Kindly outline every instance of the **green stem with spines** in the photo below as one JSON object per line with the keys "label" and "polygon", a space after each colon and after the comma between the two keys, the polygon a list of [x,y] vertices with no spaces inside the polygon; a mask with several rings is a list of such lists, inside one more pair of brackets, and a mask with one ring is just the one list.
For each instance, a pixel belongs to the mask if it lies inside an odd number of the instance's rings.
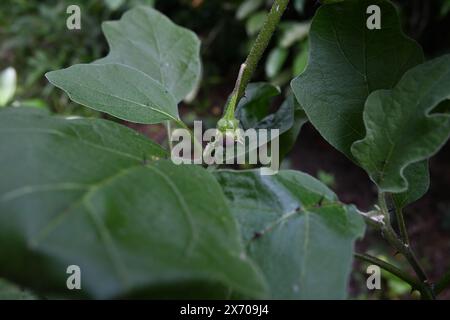
{"label": "green stem with spines", "polygon": [[289,0],[275,0],[266,18],[265,22],[256,39],[245,61],[241,66],[235,85],[234,89],[228,101],[222,118],[226,120],[235,120],[234,114],[237,105],[244,94],[247,86],[258,64],[270,41],[289,2]]}

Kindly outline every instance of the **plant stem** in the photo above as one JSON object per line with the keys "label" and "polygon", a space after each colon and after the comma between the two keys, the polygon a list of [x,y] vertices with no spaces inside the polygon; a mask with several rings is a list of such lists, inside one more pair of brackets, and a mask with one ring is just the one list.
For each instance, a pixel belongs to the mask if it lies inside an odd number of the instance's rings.
{"label": "plant stem", "polygon": [[376,265],[385,270],[396,276],[410,285],[414,289],[419,290],[422,285],[416,278],[403,271],[395,266],[387,262],[372,256],[365,254],[354,253],[354,255],[357,259]]}
{"label": "plant stem", "polygon": [[410,244],[409,238],[402,210],[402,208],[397,208],[395,209],[397,222],[400,233],[401,238],[404,243],[409,246]]}
{"label": "plant stem", "polygon": [[225,109],[223,118],[230,120],[234,119],[234,114],[237,104],[244,94],[246,86],[247,86],[262,56],[265,51],[274,32],[290,0],[275,0],[262,28],[259,33],[245,61],[241,66],[239,74],[233,91]]}
{"label": "plant stem", "polygon": [[450,269],[435,286],[435,292],[437,296],[439,294],[447,288],[450,287]]}
{"label": "plant stem", "polygon": [[390,216],[389,211],[387,207],[386,200],[386,193],[379,193],[379,203],[382,213],[385,218],[385,222],[382,227],[381,230],[384,237],[398,252],[402,254],[411,266],[422,284],[423,284],[419,290],[423,298],[429,299],[433,299],[435,298],[431,283],[428,280],[428,278],[423,268],[416,257],[409,244],[404,243],[398,236],[392,227],[390,220]]}

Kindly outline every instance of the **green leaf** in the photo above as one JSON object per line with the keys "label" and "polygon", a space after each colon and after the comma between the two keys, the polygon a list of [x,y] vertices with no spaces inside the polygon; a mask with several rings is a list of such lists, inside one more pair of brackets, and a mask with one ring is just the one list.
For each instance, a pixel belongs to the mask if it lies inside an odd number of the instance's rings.
{"label": "green leaf", "polygon": [[[446,55],[418,66],[408,71],[393,90],[380,90],[371,94],[367,100],[364,112],[364,121],[367,133],[364,139],[355,142],[352,148],[352,152],[359,163],[369,174],[371,178],[383,192],[401,193],[408,189],[408,182],[405,176],[405,170],[410,165],[427,159],[436,153],[448,139],[450,134],[450,117],[448,113],[432,113],[433,109],[442,102],[450,99],[450,55]],[[427,166],[422,166],[420,177],[424,177]]]}
{"label": "green leaf", "polygon": [[274,97],[279,95],[280,91],[279,87],[273,85],[265,82],[261,82],[257,83],[250,83],[246,88],[244,96],[240,101],[236,109],[235,115],[244,129],[255,128],[261,120],[268,115],[271,102]]}
{"label": "green leaf", "polygon": [[125,1],[126,0],[105,0],[105,3],[109,10],[114,11],[118,9],[123,5],[124,5]]}
{"label": "green leaf", "polygon": [[397,208],[401,209],[411,203],[416,201],[422,197],[428,190],[430,185],[430,178],[428,165],[428,161],[427,160],[419,162],[410,165],[405,168],[404,173],[405,178],[408,182],[408,190],[401,193],[393,194],[393,199],[394,203]]}
{"label": "green leaf", "polygon": [[258,32],[262,27],[263,26],[266,19],[267,13],[264,11],[260,11],[256,13],[250,16],[250,17],[246,22],[246,29],[247,35],[252,36],[256,35]]}
{"label": "green leaf", "polygon": [[[313,20],[310,32],[311,49],[309,62],[305,72],[292,82],[292,89],[311,122],[326,140],[337,149],[353,159],[350,149],[353,142],[364,137],[365,132],[362,115],[365,102],[370,93],[376,90],[393,88],[406,71],[423,61],[423,54],[418,44],[404,35],[401,30],[398,15],[395,8],[390,2],[382,0],[350,0],[320,7]],[[381,30],[368,30],[366,26],[367,15],[366,10],[369,5],[377,5],[381,8],[382,20]]]}
{"label": "green leaf", "polygon": [[268,78],[273,78],[279,73],[283,66],[286,60],[288,55],[288,51],[286,48],[276,47],[269,53],[265,66],[265,72]]}
{"label": "green leaf", "polygon": [[0,107],[2,107],[6,105],[13,97],[15,93],[16,89],[16,85],[17,77],[15,69],[11,67],[10,67],[0,72]]}
{"label": "green leaf", "polygon": [[276,299],[342,299],[346,297],[349,273],[351,268],[354,241],[364,233],[364,224],[353,208],[341,204],[331,190],[317,180],[306,174],[294,171],[281,171],[275,176],[261,176],[258,171],[241,171],[219,170],[215,174],[227,197],[232,211],[241,226],[241,231],[246,242],[248,253],[261,268],[269,283],[271,298]]}
{"label": "green leaf", "polygon": [[239,20],[243,20],[245,19],[263,5],[264,0],[246,0],[240,4],[236,12],[236,18]]}
{"label": "green leaf", "polygon": [[300,75],[305,69],[307,65],[308,61],[309,50],[309,46],[308,42],[305,42],[301,44],[300,50],[294,59],[293,66],[293,75],[296,76]]}
{"label": "green leaf", "polygon": [[[279,88],[269,83],[250,83],[246,89],[245,96],[240,102],[236,111],[236,117],[239,121],[243,129],[279,129],[279,159],[283,159],[294,145],[302,126],[307,120],[306,115],[292,94],[287,98],[275,112],[270,113],[271,100],[280,93]],[[260,147],[265,144],[258,142],[256,145]],[[246,152],[253,151],[250,147]],[[269,133],[268,140],[272,139]]]}
{"label": "green leaf", "polygon": [[176,101],[173,97],[161,84],[142,72],[124,65],[116,64],[80,64],[64,69],[47,73],[46,77],[51,83],[65,91],[73,101],[99,111],[105,112],[121,119],[133,122],[150,124],[157,123],[167,120],[179,120]]}
{"label": "green leaf", "polygon": [[282,29],[283,33],[279,43],[282,48],[287,48],[300,41],[301,41],[307,37],[309,32],[310,26],[310,22],[300,22],[302,23],[288,21],[290,22],[284,22],[280,25],[280,29]]}
{"label": "green leaf", "polygon": [[103,22],[102,29],[110,47],[110,52],[106,57],[94,62],[98,64],[113,63],[124,64],[139,70],[145,73],[158,82],[169,92],[174,96],[177,103],[189,94],[196,86],[200,79],[201,68],[200,53],[200,41],[194,33],[171,22],[167,17],[150,7],[139,6],[126,12],[119,21]]}
{"label": "green leaf", "polygon": [[[7,279],[40,292],[60,296],[87,298],[151,297],[164,298],[225,298],[232,291],[250,297],[263,297],[265,289],[265,283],[260,273],[246,256],[236,223],[231,214],[219,185],[210,173],[198,166],[178,166],[167,160],[155,160],[167,154],[161,148],[130,129],[108,121],[93,119],[68,120],[44,115],[40,113],[12,109],[0,113],[0,250],[0,274]],[[66,267],[77,264],[81,270],[81,290],[66,290]]]}

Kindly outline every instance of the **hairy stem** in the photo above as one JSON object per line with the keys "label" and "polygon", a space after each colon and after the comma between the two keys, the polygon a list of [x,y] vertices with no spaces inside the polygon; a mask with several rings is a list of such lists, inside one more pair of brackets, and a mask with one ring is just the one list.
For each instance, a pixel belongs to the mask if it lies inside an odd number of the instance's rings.
{"label": "hairy stem", "polygon": [[379,204],[383,215],[385,219],[384,223],[381,229],[382,234],[392,247],[394,247],[399,253],[403,255],[413,269],[420,281],[423,285],[419,289],[423,298],[428,299],[433,299],[435,298],[433,290],[432,285],[429,281],[427,276],[423,268],[416,257],[409,244],[404,243],[399,237],[392,227],[390,220],[390,216],[388,208],[386,202],[386,193],[380,193],[379,198]]}
{"label": "hairy stem", "polygon": [[396,217],[398,226],[400,233],[401,238],[404,243],[409,246],[410,244],[409,238],[402,210],[402,208],[396,208],[395,213],[396,211]]}
{"label": "hairy stem", "polygon": [[259,61],[264,53],[275,30],[290,0],[275,0],[263,26],[258,35],[245,61],[242,65],[233,91],[224,111],[224,118],[229,120],[234,119],[234,114],[237,104],[244,94],[246,86],[247,86],[257,66]]}

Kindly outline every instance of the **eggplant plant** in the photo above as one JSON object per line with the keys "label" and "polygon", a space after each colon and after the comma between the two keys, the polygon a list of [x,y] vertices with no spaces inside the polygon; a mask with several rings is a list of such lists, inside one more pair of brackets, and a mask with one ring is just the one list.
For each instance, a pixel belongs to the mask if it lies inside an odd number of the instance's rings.
{"label": "eggplant plant", "polygon": [[[304,122],[309,121],[331,145],[365,170],[379,191],[379,200],[368,213],[353,205],[342,203],[328,187],[308,174],[291,170],[281,170],[275,175],[261,175],[258,169],[241,170],[172,163],[168,150],[125,126],[108,120],[54,116],[38,109],[4,108],[0,113],[0,277],[29,290],[40,297],[106,299],[115,298],[218,298],[277,299],[345,299],[348,294],[348,284],[354,257],[381,267],[406,282],[425,299],[436,299],[450,284],[450,272],[433,284],[414,252],[402,214],[404,208],[424,195],[429,187],[428,161],[448,140],[450,132],[450,54],[425,62],[421,47],[403,34],[395,7],[388,0],[361,0],[325,1],[312,20],[309,36],[310,55],[305,71],[291,82],[292,94],[275,113],[269,114],[268,103],[280,92],[276,87],[263,83],[249,83],[289,1],[275,0],[245,62],[218,123],[220,130],[234,130],[238,127],[280,129],[280,153],[285,154],[293,145]],[[127,11],[119,21],[105,22],[101,27],[110,47],[110,53],[100,60],[46,73],[47,79],[77,103],[126,121],[145,124],[167,123],[187,129],[176,107],[200,83],[200,41],[194,33],[174,24],[164,15],[149,7],[140,6]],[[366,225],[380,231],[380,241],[387,241],[412,267],[405,270],[372,256],[354,252],[354,242],[364,236]],[[381,29],[367,29],[367,7],[378,5],[382,16]],[[76,265],[80,269],[81,285],[75,289],[68,287],[68,267]]]}

